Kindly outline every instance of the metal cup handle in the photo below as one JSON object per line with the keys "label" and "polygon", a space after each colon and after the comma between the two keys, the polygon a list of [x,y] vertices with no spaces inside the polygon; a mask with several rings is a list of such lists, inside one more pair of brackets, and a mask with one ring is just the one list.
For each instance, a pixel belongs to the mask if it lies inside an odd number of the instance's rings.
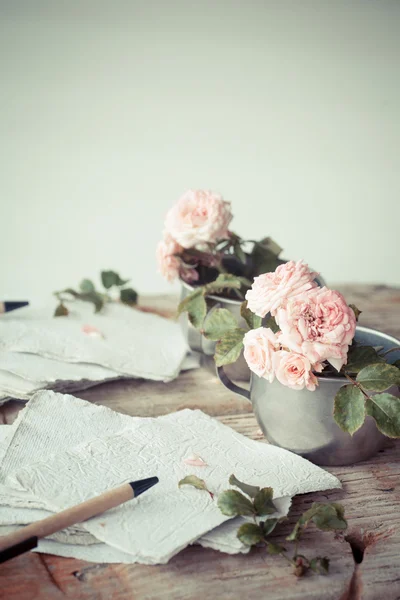
{"label": "metal cup handle", "polygon": [[245,398],[251,403],[250,391],[237,385],[232,382],[225,372],[223,366],[216,368],[217,374],[219,379],[224,386],[229,390]]}

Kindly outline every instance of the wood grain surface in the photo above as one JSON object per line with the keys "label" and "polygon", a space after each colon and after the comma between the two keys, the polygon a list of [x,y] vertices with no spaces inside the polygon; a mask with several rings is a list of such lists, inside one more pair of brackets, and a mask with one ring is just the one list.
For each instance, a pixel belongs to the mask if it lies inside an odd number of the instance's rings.
{"label": "wood grain surface", "polygon": [[[50,555],[26,554],[0,566],[0,599],[22,600],[70,598],[76,600],[123,600],[250,599],[267,598],[273,600],[289,599],[308,600],[400,600],[400,444],[389,440],[387,447],[371,460],[349,467],[328,468],[343,482],[343,490],[298,496],[294,500],[290,517],[275,536],[276,541],[282,542],[300,514],[315,501],[339,501],[344,504],[350,530],[342,537],[312,529],[306,531],[301,548],[305,555],[326,554],[332,562],[328,577],[313,575],[298,579],[292,575],[290,566],[280,557],[268,556],[264,549],[253,549],[249,555],[232,556],[196,546],[188,547],[164,566],[94,564]],[[202,369],[184,373],[174,382],[167,384],[139,380],[105,384],[76,395],[130,415],[155,416],[188,407],[199,408],[247,436],[261,440],[262,435],[248,403],[225,389],[211,372]],[[379,329],[400,338],[400,290],[379,286],[355,286],[336,286],[344,293],[348,302],[354,302],[362,311],[361,324]],[[176,300],[170,297],[144,298],[144,304],[168,314],[173,312]],[[21,406],[19,402],[11,402],[0,409],[1,422],[12,422]],[[360,562],[354,575],[353,551]],[[350,591],[349,585],[352,578],[355,583]]]}

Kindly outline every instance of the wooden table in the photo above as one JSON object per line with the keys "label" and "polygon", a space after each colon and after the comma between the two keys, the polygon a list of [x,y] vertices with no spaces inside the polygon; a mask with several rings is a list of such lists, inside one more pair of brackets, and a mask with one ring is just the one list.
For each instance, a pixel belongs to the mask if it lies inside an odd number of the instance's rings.
{"label": "wooden table", "polygon": [[[341,479],[344,489],[295,497],[288,522],[280,528],[275,541],[282,542],[298,517],[313,501],[339,501],[344,505],[349,524],[347,535],[335,537],[333,533],[323,533],[312,527],[305,534],[302,549],[305,555],[325,554],[332,560],[328,577],[313,575],[298,579],[292,574],[290,566],[279,556],[268,556],[263,548],[253,549],[249,555],[227,555],[197,546],[187,548],[165,565],[159,566],[95,564],[51,555],[26,554],[0,566],[0,599],[21,600],[70,598],[76,600],[158,600],[264,598],[275,600],[287,599],[344,600],[400,600],[400,443],[389,441],[386,449],[371,460],[354,466],[327,469]],[[174,382],[167,384],[137,380],[127,383],[109,383],[79,394],[83,398],[129,415],[156,416],[184,408],[199,408],[252,439],[263,439],[249,404],[227,391],[210,372],[202,369],[184,373]],[[377,286],[337,286],[345,295],[348,302],[354,302],[364,312],[361,323],[400,337],[400,290]],[[11,423],[20,407],[21,403],[11,402],[1,409],[0,420]],[[174,300],[170,298],[146,299],[146,304],[167,310],[174,308]],[[352,547],[361,562],[355,568]],[[353,577],[353,587],[349,592],[349,582]]]}

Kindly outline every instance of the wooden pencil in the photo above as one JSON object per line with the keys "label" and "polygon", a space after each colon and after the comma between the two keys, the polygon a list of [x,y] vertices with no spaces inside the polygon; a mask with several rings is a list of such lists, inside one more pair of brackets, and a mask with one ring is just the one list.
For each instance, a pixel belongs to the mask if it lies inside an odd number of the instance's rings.
{"label": "wooden pencil", "polygon": [[78,523],[85,521],[138,496],[159,482],[158,477],[152,477],[143,480],[127,483],[65,510],[37,522],[33,523],[7,535],[0,537],[0,563],[10,559],[37,546],[38,540]]}

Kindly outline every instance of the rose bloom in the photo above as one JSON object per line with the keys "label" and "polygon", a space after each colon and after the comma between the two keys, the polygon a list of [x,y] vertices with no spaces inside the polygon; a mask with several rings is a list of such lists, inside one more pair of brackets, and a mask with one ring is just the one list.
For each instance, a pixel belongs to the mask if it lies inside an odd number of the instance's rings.
{"label": "rose bloom", "polygon": [[214,244],[218,241],[228,237],[228,226],[232,218],[230,203],[224,200],[221,195],[202,190],[188,190],[168,212],[165,221],[166,232],[184,248],[191,248],[208,244]]}
{"label": "rose bloom", "polygon": [[287,299],[302,293],[317,286],[315,279],[317,273],[311,272],[307,264],[301,261],[290,261],[277,267],[275,272],[263,274],[255,278],[251,288],[246,294],[246,300],[251,311],[262,318],[268,313],[275,315],[277,309],[284,304]]}
{"label": "rose bloom", "polygon": [[312,371],[312,365],[308,358],[303,355],[282,350],[277,352],[273,356],[273,367],[277,378],[280,383],[294,390],[301,390],[305,388],[313,392],[318,384],[317,378]]}
{"label": "rose bloom", "polygon": [[263,377],[271,383],[274,379],[274,375],[272,363],[273,354],[279,349],[279,344],[278,337],[274,334],[270,328],[265,328],[261,327],[248,331],[245,335],[243,340],[244,348],[244,357],[250,369],[260,377]]}
{"label": "rose bloom", "polygon": [[159,271],[167,281],[171,282],[179,276],[180,266],[180,260],[175,255],[182,251],[182,247],[173,240],[168,234],[164,234],[164,239],[160,241],[157,247],[156,255]]}
{"label": "rose bloom", "polygon": [[354,337],[356,326],[356,319],[353,311],[347,304],[344,298],[339,292],[323,287],[304,293],[289,300],[286,305],[277,311],[276,319],[282,332],[281,339],[282,344],[294,351],[305,355],[313,363],[321,362],[327,360],[339,371],[347,361],[348,348]]}

